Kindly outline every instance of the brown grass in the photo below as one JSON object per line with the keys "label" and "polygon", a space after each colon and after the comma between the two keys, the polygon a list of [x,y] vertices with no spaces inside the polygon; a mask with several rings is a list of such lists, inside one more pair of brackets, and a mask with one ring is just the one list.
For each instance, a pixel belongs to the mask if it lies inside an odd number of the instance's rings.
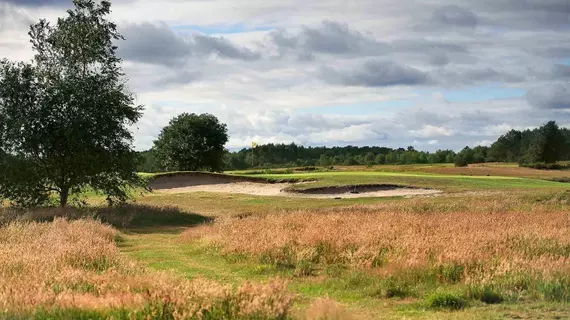
{"label": "brown grass", "polygon": [[375,206],[343,208],[248,217],[243,219],[224,219],[212,224],[188,231],[182,236],[189,240],[200,239],[221,246],[226,252],[250,254],[268,262],[297,265],[302,262],[331,264],[340,263],[367,268],[378,268],[388,273],[398,270],[420,269],[450,266],[461,266],[461,277],[467,281],[482,281],[519,272],[531,273],[542,278],[562,274],[570,275],[570,213],[565,199],[555,198],[535,203],[529,203],[519,199],[457,199],[453,201],[432,201],[425,199],[380,204]]}
{"label": "brown grass", "polygon": [[207,314],[232,319],[236,319],[256,315],[263,319],[279,318],[287,314],[291,304],[291,298],[286,289],[286,283],[276,280],[266,284],[256,284],[246,283],[237,288],[199,279],[190,281],[165,274],[148,271],[125,259],[119,252],[114,240],[117,235],[117,230],[93,220],[79,220],[71,222],[63,219],[56,219],[53,223],[15,222],[0,228],[0,305],[0,314],[21,314],[32,313],[36,310],[58,310],[74,308],[96,310],[128,309],[150,317],[166,313],[176,319],[201,318]]}

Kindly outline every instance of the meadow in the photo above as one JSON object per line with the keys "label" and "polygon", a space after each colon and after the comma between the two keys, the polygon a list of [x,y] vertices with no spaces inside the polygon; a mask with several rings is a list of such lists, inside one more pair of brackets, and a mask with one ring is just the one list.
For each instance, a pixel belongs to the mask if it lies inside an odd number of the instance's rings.
{"label": "meadow", "polygon": [[0,216],[0,255],[10,258],[0,261],[0,318],[75,319],[81,318],[152,319],[442,319],[566,318],[570,313],[570,187],[566,182],[570,172],[537,170],[497,164],[456,169],[446,165],[347,167],[311,172],[282,171],[234,172],[230,174],[274,181],[313,181],[289,186],[294,191],[318,187],[366,184],[391,184],[442,190],[442,194],[414,197],[320,199],[277,197],[199,192],[187,193],[155,193],[138,196],[135,202],[119,208],[101,207],[97,195],[89,194],[90,205],[82,208],[17,211],[6,207]]}

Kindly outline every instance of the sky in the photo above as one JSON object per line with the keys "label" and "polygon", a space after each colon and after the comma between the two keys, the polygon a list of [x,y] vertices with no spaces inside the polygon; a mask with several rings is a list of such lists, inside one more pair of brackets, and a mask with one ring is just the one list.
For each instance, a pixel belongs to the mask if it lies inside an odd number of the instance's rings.
{"label": "sky", "polygon": [[[570,126],[570,0],[272,0],[114,0],[110,17],[126,39],[118,43],[120,56],[124,61],[123,67],[138,103],[145,106],[144,116],[134,128],[136,150],[149,149],[164,126],[174,117],[182,113],[211,113],[227,124],[230,137],[227,147],[234,150],[256,143],[294,143],[316,146],[370,145],[393,147],[413,146],[420,150],[461,149],[466,146],[488,145],[507,130],[533,128],[553,119],[563,126]],[[0,58],[27,61],[33,56],[27,34],[30,24],[42,18],[54,21],[71,5],[71,0],[0,0]]]}

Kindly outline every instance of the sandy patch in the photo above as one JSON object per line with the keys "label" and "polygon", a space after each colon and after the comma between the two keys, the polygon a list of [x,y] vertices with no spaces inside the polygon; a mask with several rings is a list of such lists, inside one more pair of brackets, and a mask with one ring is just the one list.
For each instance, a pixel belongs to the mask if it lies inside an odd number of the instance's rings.
{"label": "sandy patch", "polygon": [[368,186],[361,188],[340,188],[305,190],[302,192],[287,192],[283,190],[292,185],[291,183],[277,183],[273,184],[248,182],[228,182],[226,183],[214,183],[199,185],[194,184],[186,186],[182,186],[178,183],[173,184],[170,188],[165,188],[165,184],[162,184],[160,188],[155,188],[156,193],[178,193],[201,192],[228,193],[253,195],[262,196],[278,196],[308,198],[351,198],[374,197],[416,196],[419,195],[430,195],[442,192],[438,190],[411,188],[407,188],[392,186]]}

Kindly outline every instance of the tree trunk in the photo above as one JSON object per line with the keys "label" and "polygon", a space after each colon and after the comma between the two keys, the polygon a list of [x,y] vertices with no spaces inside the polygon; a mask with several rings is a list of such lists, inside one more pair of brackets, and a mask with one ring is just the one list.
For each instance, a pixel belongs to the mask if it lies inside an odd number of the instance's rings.
{"label": "tree trunk", "polygon": [[69,195],[69,187],[64,187],[66,188],[62,188],[60,194],[60,207],[62,208],[66,207],[68,201]]}

